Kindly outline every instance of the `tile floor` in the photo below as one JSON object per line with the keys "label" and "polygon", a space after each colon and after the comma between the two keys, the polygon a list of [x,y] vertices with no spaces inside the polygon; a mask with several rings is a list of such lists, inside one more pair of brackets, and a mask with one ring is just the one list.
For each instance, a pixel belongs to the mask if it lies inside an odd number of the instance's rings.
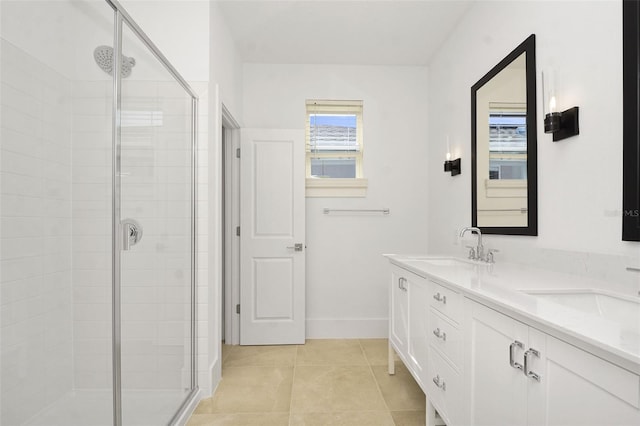
{"label": "tile floor", "polygon": [[223,360],[222,379],[214,396],[201,401],[187,426],[213,425],[318,426],[388,426],[425,425],[425,396],[401,361],[396,361],[396,374],[390,377],[387,372],[387,339],[350,339],[346,340],[308,340],[304,346],[223,346]]}

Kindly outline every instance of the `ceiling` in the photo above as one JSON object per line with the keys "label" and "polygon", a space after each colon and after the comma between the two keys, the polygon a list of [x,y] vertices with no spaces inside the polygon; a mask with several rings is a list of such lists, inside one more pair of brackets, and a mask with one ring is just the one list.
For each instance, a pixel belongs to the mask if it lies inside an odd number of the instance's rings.
{"label": "ceiling", "polygon": [[473,1],[450,0],[276,0],[215,0],[218,4],[244,62],[259,63],[302,64],[410,65],[426,65],[470,6]]}

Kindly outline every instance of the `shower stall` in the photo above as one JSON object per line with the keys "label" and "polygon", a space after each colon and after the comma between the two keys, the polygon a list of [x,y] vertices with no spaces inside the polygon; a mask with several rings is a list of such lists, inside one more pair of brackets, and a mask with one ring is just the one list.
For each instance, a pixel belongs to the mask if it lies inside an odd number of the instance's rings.
{"label": "shower stall", "polygon": [[195,299],[196,237],[197,95],[116,0],[10,1],[0,1],[1,150],[0,155],[0,426],[27,425],[159,425],[176,423],[197,394],[196,371],[196,306]]}

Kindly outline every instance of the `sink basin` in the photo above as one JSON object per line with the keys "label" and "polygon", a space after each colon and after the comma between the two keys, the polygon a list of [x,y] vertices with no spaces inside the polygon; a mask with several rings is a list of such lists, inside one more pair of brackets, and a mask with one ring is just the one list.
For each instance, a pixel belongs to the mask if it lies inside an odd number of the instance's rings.
{"label": "sink basin", "polygon": [[402,260],[404,264],[418,268],[423,267],[435,266],[440,267],[451,267],[467,269],[472,269],[478,264],[475,262],[473,262],[455,258],[417,258],[413,259]]}
{"label": "sink basin", "polygon": [[622,325],[626,328],[630,328],[640,331],[640,299],[596,290],[584,289],[586,290],[525,290],[524,293],[586,313],[598,316],[602,318]]}
{"label": "sink basin", "polygon": [[426,259],[422,262],[436,266],[456,267],[461,266],[471,266],[470,262],[465,262],[457,259],[451,258],[444,258],[440,259]]}

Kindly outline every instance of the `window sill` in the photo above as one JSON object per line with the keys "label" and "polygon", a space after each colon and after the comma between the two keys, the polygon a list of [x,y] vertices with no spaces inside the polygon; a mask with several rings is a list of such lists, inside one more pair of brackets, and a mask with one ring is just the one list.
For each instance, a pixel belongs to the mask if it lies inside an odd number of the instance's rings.
{"label": "window sill", "polygon": [[347,178],[343,179],[335,178],[306,178],[306,197],[366,197],[368,184],[368,180],[364,178]]}

